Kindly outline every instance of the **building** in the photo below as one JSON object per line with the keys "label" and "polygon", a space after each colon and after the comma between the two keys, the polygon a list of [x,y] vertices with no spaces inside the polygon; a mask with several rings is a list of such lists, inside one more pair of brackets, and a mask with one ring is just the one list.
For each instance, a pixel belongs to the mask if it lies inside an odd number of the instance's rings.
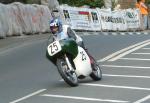
{"label": "building", "polygon": [[137,0],[104,0],[105,6],[105,8],[114,8],[118,5],[120,5],[120,9],[134,8],[135,6],[135,4]]}
{"label": "building", "polygon": [[137,0],[118,0],[118,4],[120,4],[121,8],[121,9],[134,8],[135,8],[135,4]]}

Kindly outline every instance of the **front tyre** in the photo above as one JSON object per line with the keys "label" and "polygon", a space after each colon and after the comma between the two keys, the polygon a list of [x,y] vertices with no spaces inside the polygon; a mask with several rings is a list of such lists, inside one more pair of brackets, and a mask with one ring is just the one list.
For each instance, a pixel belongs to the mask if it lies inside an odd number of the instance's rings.
{"label": "front tyre", "polygon": [[57,64],[58,72],[59,72],[61,76],[67,84],[68,84],[73,87],[78,86],[78,78],[75,72],[70,70],[68,67],[68,66],[65,59],[61,58],[59,58],[58,60],[57,58],[56,66]]}

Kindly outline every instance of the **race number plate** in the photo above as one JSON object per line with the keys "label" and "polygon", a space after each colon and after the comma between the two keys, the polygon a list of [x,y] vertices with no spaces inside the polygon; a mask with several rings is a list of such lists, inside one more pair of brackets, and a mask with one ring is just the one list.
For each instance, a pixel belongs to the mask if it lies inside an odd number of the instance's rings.
{"label": "race number plate", "polygon": [[61,51],[62,48],[61,47],[60,43],[57,41],[56,41],[52,43],[48,46],[48,52],[50,56],[52,56],[56,54]]}

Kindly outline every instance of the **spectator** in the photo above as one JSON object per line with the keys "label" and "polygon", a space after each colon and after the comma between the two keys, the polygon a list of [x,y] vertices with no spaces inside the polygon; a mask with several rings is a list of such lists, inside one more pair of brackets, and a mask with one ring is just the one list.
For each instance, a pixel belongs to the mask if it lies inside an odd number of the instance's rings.
{"label": "spectator", "polygon": [[147,29],[148,27],[148,8],[145,4],[145,0],[137,0],[136,7],[137,8],[139,8],[141,15],[142,22],[140,23],[142,23],[142,27],[143,29]]}

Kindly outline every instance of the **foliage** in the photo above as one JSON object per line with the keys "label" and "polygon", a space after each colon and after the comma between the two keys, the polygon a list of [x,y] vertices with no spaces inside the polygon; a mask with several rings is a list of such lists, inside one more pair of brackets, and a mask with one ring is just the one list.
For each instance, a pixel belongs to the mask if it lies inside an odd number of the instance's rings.
{"label": "foliage", "polygon": [[150,4],[150,0],[146,0],[146,4]]}
{"label": "foliage", "polygon": [[[58,0],[60,4],[67,4],[71,6],[75,6],[79,7],[80,6],[87,5],[91,7],[91,8],[100,7],[104,6],[104,0]],[[30,3],[28,4],[32,3],[35,3],[40,4],[40,0],[0,0],[1,3],[6,3],[4,4],[15,2]]]}
{"label": "foliage", "polygon": [[104,1],[102,0],[58,0],[60,4],[67,4],[73,6],[78,6],[79,7],[80,6],[87,5],[91,7],[91,8],[100,7],[104,6]]}
{"label": "foliage", "polygon": [[25,0],[0,0],[0,2],[6,4],[14,2],[20,2],[25,3],[27,1]]}
{"label": "foliage", "polygon": [[31,4],[35,3],[36,4],[40,4],[41,0],[24,0],[27,2],[25,3]]}

